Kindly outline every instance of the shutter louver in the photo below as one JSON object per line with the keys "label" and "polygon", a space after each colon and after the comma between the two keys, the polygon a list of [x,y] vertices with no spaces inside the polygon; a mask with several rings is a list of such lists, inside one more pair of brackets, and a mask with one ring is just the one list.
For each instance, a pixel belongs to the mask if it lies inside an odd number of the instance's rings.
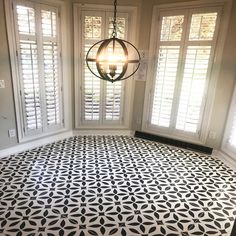
{"label": "shutter louver", "polygon": [[17,7],[16,5],[17,19],[18,33],[24,35],[30,35],[35,36],[35,10],[32,8],[24,6],[18,5]]}
{"label": "shutter louver", "polygon": [[57,60],[58,62],[57,54],[58,56],[57,46],[53,43],[44,43],[43,47],[44,55],[44,66],[45,64],[44,73],[45,86],[46,104],[47,124],[50,125],[55,124],[59,124],[60,122],[60,107],[59,92],[58,71],[58,65]]}
{"label": "shutter louver", "polygon": [[106,83],[106,104],[105,108],[106,120],[111,120],[116,121],[120,120],[121,106],[121,101],[122,87],[122,83],[120,80],[119,82],[113,83]]}
{"label": "shutter louver", "polygon": [[91,74],[91,73],[87,67],[86,65],[85,67],[85,78],[86,78],[84,82],[84,115],[85,120],[91,120],[89,121],[95,120],[99,120],[100,116],[100,80]]}
{"label": "shutter louver", "polygon": [[156,76],[156,82],[155,86],[153,102],[152,115],[151,124],[157,125],[165,127],[169,127],[170,123],[172,106],[174,95],[176,77],[179,57],[179,46],[161,46],[159,49],[158,62]]}

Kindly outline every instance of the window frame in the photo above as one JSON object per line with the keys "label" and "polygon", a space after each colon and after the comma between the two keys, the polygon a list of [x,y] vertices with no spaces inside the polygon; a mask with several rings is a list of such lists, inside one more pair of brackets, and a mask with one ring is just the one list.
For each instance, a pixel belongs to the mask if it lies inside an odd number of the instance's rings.
{"label": "window frame", "polygon": [[[12,76],[13,85],[13,89],[15,109],[17,129],[18,139],[18,143],[25,142],[55,134],[67,131],[69,130],[69,121],[70,117],[69,112],[70,109],[66,105],[70,99],[68,95],[69,83],[64,80],[63,78],[67,77],[70,72],[63,61],[63,57],[68,54],[68,47],[66,34],[62,34],[61,32],[67,31],[66,26],[65,20],[61,19],[66,19],[65,4],[58,0],[53,1],[49,0],[45,1],[45,0],[38,1],[30,0],[5,0],[4,5],[5,5],[6,21],[8,39],[10,59]],[[56,9],[58,12],[58,18],[57,22],[59,23],[58,29],[59,33],[58,37],[60,38],[59,43],[59,52],[60,58],[59,63],[60,67],[58,71],[59,76],[60,99],[61,100],[60,104],[61,108],[60,112],[61,118],[61,122],[53,127],[48,127],[48,124],[45,123],[42,128],[42,132],[37,131],[35,132],[26,132],[24,118],[24,110],[21,95],[22,82],[20,77],[20,68],[18,60],[17,49],[17,45],[18,39],[15,30],[15,13],[14,6],[22,3],[23,5],[34,6],[34,4],[39,4],[34,8],[37,9],[41,4],[43,9]],[[41,103],[45,103],[46,98],[43,96]],[[42,112],[42,117],[47,115]],[[46,107],[43,109],[46,110]]]}
{"label": "window frame", "polygon": [[[190,141],[194,143],[203,144],[206,142],[208,136],[211,117],[217,81],[219,73],[219,67],[213,65],[222,63],[221,62],[223,47],[225,41],[229,18],[231,1],[223,1],[225,0],[214,3],[211,1],[205,2],[201,1],[198,3],[194,2],[190,3],[177,3],[171,4],[155,5],[153,9],[150,43],[149,54],[149,63],[147,75],[149,79],[146,84],[142,126],[142,131],[177,139],[177,140]],[[200,128],[198,132],[194,133],[183,131],[178,131],[176,128],[174,133],[168,128],[161,127],[151,124],[152,103],[153,103],[152,99],[155,81],[157,57],[155,54],[160,44],[157,36],[160,35],[160,29],[155,30],[157,24],[160,25],[161,13],[167,11],[180,12],[187,9],[192,13],[198,13],[200,9],[208,8],[200,12],[209,12],[209,9],[213,8],[222,11],[217,20],[218,22],[220,19],[220,24],[218,24],[218,28],[223,26],[223,29],[216,39],[215,45],[213,45],[215,49],[213,58],[212,59],[212,65],[209,71],[211,75],[210,77],[208,72],[204,94],[205,98],[205,104],[204,111],[202,111]],[[188,45],[192,45],[190,40],[184,44],[184,49],[180,52],[180,60],[185,49],[186,51]],[[176,83],[176,89],[182,89],[179,85],[180,82],[177,78]],[[178,105],[175,104],[174,110],[178,110]],[[180,72],[183,73],[184,65]]]}
{"label": "window frame", "polygon": [[[80,26],[82,25],[82,19],[83,11],[93,11],[98,12],[105,9],[109,15],[113,15],[114,6],[109,5],[85,4],[75,3],[73,4],[74,22],[74,70],[75,92],[75,129],[80,129],[129,129],[131,126],[133,98],[134,96],[134,81],[131,79],[124,81],[123,98],[122,106],[121,111],[121,119],[118,121],[111,121],[107,120],[104,122],[105,118],[104,109],[103,110],[103,115],[100,110],[101,115],[100,122],[96,121],[85,121],[82,117],[83,102],[82,101],[84,92],[82,88],[83,88],[83,80],[81,79],[83,76],[83,70],[81,69],[83,65],[82,57],[83,53],[82,44],[82,30]],[[135,44],[136,44],[136,36],[138,32],[135,31],[136,27],[129,27],[132,26],[136,26],[137,18],[137,7],[125,6],[118,6],[118,14],[128,14],[128,28],[129,28],[127,36],[128,40]],[[105,101],[105,94],[103,94],[103,103],[101,99],[101,106],[103,106]],[[103,28],[106,33],[108,29]]]}

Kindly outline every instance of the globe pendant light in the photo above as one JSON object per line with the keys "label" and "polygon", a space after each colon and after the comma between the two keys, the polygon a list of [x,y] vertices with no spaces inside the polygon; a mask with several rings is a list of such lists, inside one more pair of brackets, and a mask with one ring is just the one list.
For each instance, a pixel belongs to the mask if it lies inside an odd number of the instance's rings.
{"label": "globe pendant light", "polygon": [[117,0],[114,0],[114,11],[113,26],[113,30],[111,38],[102,40],[94,44],[88,51],[86,57],[86,63],[88,67],[92,74],[101,79],[112,82],[124,80],[132,76],[138,69],[140,65],[140,55],[136,47],[128,41],[117,38],[117,23],[116,19],[117,9]]}

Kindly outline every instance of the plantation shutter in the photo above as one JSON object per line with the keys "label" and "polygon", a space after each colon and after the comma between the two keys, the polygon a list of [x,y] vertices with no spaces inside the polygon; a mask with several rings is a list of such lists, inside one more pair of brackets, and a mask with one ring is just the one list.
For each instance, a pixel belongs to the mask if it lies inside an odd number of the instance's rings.
{"label": "plantation shutter", "polygon": [[[83,62],[83,71],[84,69],[83,78],[83,119],[86,121],[99,121],[101,117],[101,96],[100,98],[101,83],[100,79],[93,75],[89,70],[84,59]],[[103,14],[96,14],[93,12],[84,12],[83,17],[83,21],[84,25],[83,27],[84,53],[83,57],[85,58],[88,51],[91,46],[97,42],[101,40],[104,34],[103,25],[104,18]]]}
{"label": "plantation shutter", "polygon": [[157,63],[154,93],[152,110],[151,123],[163,127],[169,127],[171,121],[172,109],[178,70],[179,59],[180,53],[180,49],[183,29],[184,15],[172,15],[170,16],[163,16],[161,21],[160,44],[158,51]]}
{"label": "plantation shutter", "polygon": [[62,107],[61,103],[62,99],[61,89],[60,54],[60,38],[58,34],[58,13],[56,8],[28,2],[21,1],[15,3],[15,20],[16,42],[19,66],[20,91],[22,104],[22,114],[24,122],[24,133],[26,136],[38,133],[50,131],[57,129],[62,126]]}
{"label": "plantation shutter", "polygon": [[[82,78],[83,76],[82,91],[82,122],[87,123],[108,125],[113,124],[120,124],[122,121],[124,86],[125,82],[121,81],[113,83],[107,82],[100,79],[93,75],[89,70],[87,66],[85,60],[83,62],[83,71]],[[83,11],[82,18],[83,38],[82,36],[83,58],[85,59],[87,53],[90,47],[99,41],[106,38],[110,37],[113,29],[112,22],[113,19],[110,12],[87,11]],[[123,13],[124,17],[119,15],[117,18],[117,36],[120,38],[126,38],[127,32],[127,15]]]}
{"label": "plantation shutter", "polygon": [[[108,121],[120,121],[122,118],[122,110],[124,83],[124,81],[119,81],[114,83],[106,82],[105,83],[105,88],[106,86],[105,93],[106,93],[105,100],[105,120]],[[117,17],[117,23],[116,21],[117,27],[117,37],[122,39],[126,39],[127,31],[127,15],[122,16],[124,17]],[[110,16],[110,14],[107,14],[108,24],[108,33],[107,37],[111,37],[112,36],[113,28],[113,17]]]}
{"label": "plantation shutter", "polygon": [[44,69],[43,67],[44,77],[45,92],[46,106],[46,119],[48,127],[60,124],[61,120],[61,106],[60,101],[61,93],[61,89],[59,69],[60,64],[59,63],[59,46],[60,48],[58,34],[57,18],[57,14],[56,10],[49,10],[41,9],[41,17],[42,33],[43,55],[43,61]]}
{"label": "plantation shutter", "polygon": [[157,71],[156,78],[156,83],[154,93],[153,103],[152,116],[151,123],[160,126],[165,127],[169,127],[170,125],[172,106],[174,97],[177,69],[178,68],[179,54],[180,46],[160,46],[159,50],[158,59]]}
{"label": "plantation shutter", "polygon": [[42,130],[42,117],[40,97],[40,84],[39,77],[38,54],[38,49],[35,24],[36,24],[35,15],[35,9],[30,6],[16,5],[16,16],[18,35],[18,55],[20,71],[21,94],[23,103],[23,114],[25,125],[26,132],[34,130]]}
{"label": "plantation shutter", "polygon": [[205,103],[205,95],[209,76],[213,60],[216,37],[216,29],[218,21],[218,7],[213,10],[185,10],[180,14],[173,14],[173,11],[169,12],[167,11],[160,14],[160,27],[157,54],[156,73],[152,98],[152,107],[150,121],[151,124],[161,128],[165,128],[169,132],[186,132],[194,134],[200,130],[201,124],[201,120]]}
{"label": "plantation shutter", "polygon": [[191,18],[190,32],[188,37],[187,48],[183,77],[179,106],[177,116],[177,120],[176,127],[177,129],[194,133],[198,131],[200,122],[200,118],[201,112],[203,108],[203,102],[206,83],[211,66],[212,62],[211,58],[213,52],[212,48],[216,24],[217,16],[216,11],[211,13],[205,13],[193,14]]}

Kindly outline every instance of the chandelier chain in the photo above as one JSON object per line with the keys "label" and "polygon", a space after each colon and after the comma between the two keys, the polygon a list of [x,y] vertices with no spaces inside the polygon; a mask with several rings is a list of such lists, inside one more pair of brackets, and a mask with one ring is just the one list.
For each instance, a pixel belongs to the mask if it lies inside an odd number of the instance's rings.
{"label": "chandelier chain", "polygon": [[117,24],[116,20],[117,14],[117,0],[114,0],[114,10],[113,25],[113,30],[112,35],[113,37],[117,37]]}

